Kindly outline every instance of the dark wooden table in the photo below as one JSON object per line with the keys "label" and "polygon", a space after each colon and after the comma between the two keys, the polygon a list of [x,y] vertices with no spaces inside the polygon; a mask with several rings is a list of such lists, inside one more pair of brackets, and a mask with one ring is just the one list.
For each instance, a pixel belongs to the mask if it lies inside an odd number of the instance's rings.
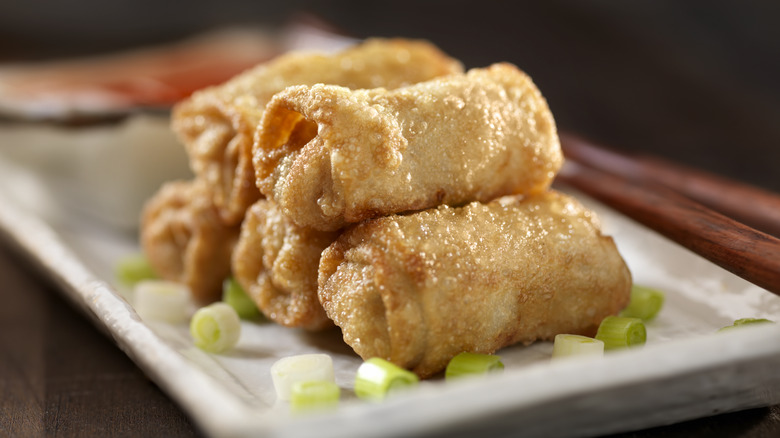
{"label": "dark wooden table", "polygon": [[[780,2],[736,2],[714,1],[657,2],[560,1],[534,2],[457,1],[425,2],[398,0],[385,4],[355,1],[306,2],[293,0],[274,6],[238,1],[191,1],[186,12],[162,1],[140,0],[120,6],[95,0],[73,0],[63,7],[61,2],[3,2],[0,7],[0,59],[27,59],[92,53],[174,38],[227,23],[279,23],[296,11],[310,11],[357,37],[397,35],[430,39],[472,68],[501,60],[511,61],[530,73],[548,99],[560,128],[579,133],[618,148],[650,153],[780,192]],[[0,252],[0,436],[199,436],[195,426],[126,356],[63,299],[55,288],[28,263],[24,256],[3,241]],[[622,437],[668,437],[717,436],[761,438],[780,436],[780,406],[719,415],[680,424],[618,435]]]}

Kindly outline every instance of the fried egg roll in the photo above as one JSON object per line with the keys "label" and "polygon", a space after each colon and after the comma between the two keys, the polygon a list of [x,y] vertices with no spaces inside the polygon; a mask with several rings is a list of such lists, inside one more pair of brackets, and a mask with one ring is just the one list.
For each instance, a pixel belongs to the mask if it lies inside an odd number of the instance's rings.
{"label": "fried egg roll", "polygon": [[601,234],[596,217],[573,198],[553,191],[531,197],[508,196],[484,204],[475,202],[459,208],[445,206],[408,215],[385,217],[364,222],[346,231],[322,253],[319,271],[319,297],[328,315],[342,329],[344,340],[363,358],[382,357],[425,378],[441,371],[452,357],[462,352],[491,353],[511,344],[553,339],[559,333],[594,335],[602,319],[620,311],[628,302],[632,280],[630,273],[611,238]]}
{"label": "fried egg roll", "polygon": [[251,154],[254,133],[266,105],[273,95],[289,85],[327,83],[340,85],[351,88],[398,87],[453,73],[462,72],[462,65],[427,42],[399,39],[370,39],[365,42],[333,55],[304,52],[286,54],[239,75],[224,84],[196,92],[190,98],[175,106],[172,119],[172,126],[187,150],[194,173],[214,187],[216,204],[223,219],[229,224],[236,224],[242,219],[247,208],[260,197],[255,182]]}
{"label": "fried egg roll", "polygon": [[502,63],[397,89],[352,90],[332,85],[295,86],[278,93],[268,105],[260,125],[254,148],[257,183],[262,193],[275,201],[296,224],[324,230],[338,229],[346,224],[394,213],[426,209],[440,204],[457,205],[476,200],[485,202],[506,194],[535,194],[546,190],[562,164],[562,155],[553,117],[544,98],[528,76],[513,65]]}
{"label": "fried egg roll", "polygon": [[265,315],[270,319],[284,326],[316,330],[333,326],[317,297],[317,286],[318,266],[321,252],[337,238],[337,233],[304,229],[293,224],[284,216],[273,202],[261,199],[250,207],[243,222],[239,239],[233,254],[233,272],[236,279]]}
{"label": "fried egg roll", "polygon": [[189,287],[195,301],[201,304],[206,304],[219,300],[222,292],[222,283],[230,274],[230,257],[239,233],[239,226],[227,226],[220,219],[208,186],[199,180],[168,182],[145,204],[141,219],[140,239],[143,250],[157,274],[166,279],[184,284]]}

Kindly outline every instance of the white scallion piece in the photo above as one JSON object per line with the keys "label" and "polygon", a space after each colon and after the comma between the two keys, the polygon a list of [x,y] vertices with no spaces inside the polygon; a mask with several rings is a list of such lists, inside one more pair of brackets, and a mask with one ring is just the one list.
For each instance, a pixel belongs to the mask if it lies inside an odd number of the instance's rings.
{"label": "white scallion piece", "polygon": [[293,385],[298,382],[320,381],[335,382],[333,363],[331,357],[325,354],[305,354],[303,355],[291,356],[280,359],[272,365],[270,370],[274,387],[279,399],[285,401],[290,401],[292,390]]}
{"label": "white scallion piece", "polygon": [[582,356],[603,356],[604,350],[604,342],[600,340],[584,336],[569,334],[559,334],[555,336],[552,357],[556,359],[565,357]]}
{"label": "white scallion piece", "polygon": [[136,311],[141,318],[146,321],[157,321],[178,324],[187,322],[190,303],[190,291],[186,286],[174,282],[159,280],[144,280],[137,283],[134,288],[133,299],[133,304]]}

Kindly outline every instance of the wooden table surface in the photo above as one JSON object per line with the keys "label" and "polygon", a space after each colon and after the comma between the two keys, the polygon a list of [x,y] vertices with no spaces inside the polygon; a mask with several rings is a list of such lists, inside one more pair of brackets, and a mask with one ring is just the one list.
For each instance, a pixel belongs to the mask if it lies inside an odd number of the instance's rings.
{"label": "wooden table surface", "polygon": [[[354,1],[305,2],[292,0],[276,6],[237,1],[192,1],[187,12],[152,0],[139,0],[120,7],[93,0],[73,0],[63,9],[58,2],[2,2],[0,9],[0,59],[40,58],[90,53],[164,40],[227,23],[272,23],[282,21],[298,10],[312,12],[355,36],[402,36],[428,38],[472,68],[501,60],[513,62],[531,74],[551,105],[559,127],[625,150],[647,152],[780,192],[780,2],[736,2],[714,1],[657,2],[560,1],[534,2],[454,1],[441,2],[395,1],[388,5]],[[190,419],[109,340],[69,304],[20,252],[0,239],[0,436],[167,436],[200,436]],[[667,437],[718,436],[759,438],[780,436],[780,406],[726,414],[648,430],[616,435],[623,437]]]}

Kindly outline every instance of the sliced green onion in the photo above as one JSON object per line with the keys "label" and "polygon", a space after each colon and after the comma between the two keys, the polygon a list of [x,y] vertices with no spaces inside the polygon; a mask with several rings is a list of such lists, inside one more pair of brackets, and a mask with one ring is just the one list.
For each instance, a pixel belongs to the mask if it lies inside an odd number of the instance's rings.
{"label": "sliced green onion", "polygon": [[290,406],[292,411],[297,413],[332,409],[338,406],[340,395],[340,389],[336,383],[331,381],[304,381],[302,382],[297,382],[292,385],[290,397]]}
{"label": "sliced green onion", "polygon": [[451,359],[448,364],[445,371],[445,378],[448,379],[458,378],[464,376],[468,376],[483,375],[488,373],[500,371],[504,369],[504,365],[499,356],[487,354],[482,354],[466,352],[462,352]]}
{"label": "sliced green onion", "polygon": [[228,350],[236,345],[240,336],[241,330],[240,320],[237,314],[233,308],[227,304],[222,302],[217,302],[197,310],[190,323],[190,332],[197,347],[205,351],[213,353],[220,353]]}
{"label": "sliced green onion", "polygon": [[381,401],[392,391],[404,389],[415,386],[419,383],[419,379],[417,375],[394,364],[386,360],[376,357],[367,360],[359,367],[356,375],[354,389],[356,394],[359,398],[374,401]]}
{"label": "sliced green onion", "polygon": [[224,281],[223,286],[223,293],[222,300],[234,308],[241,319],[253,319],[260,316],[260,312],[257,306],[246,293],[243,288],[233,276]]}
{"label": "sliced green onion", "polygon": [[633,285],[631,291],[629,304],[620,314],[620,316],[627,317],[639,318],[645,321],[653,319],[659,312],[663,305],[665,297],[663,292],[643,286]]}
{"label": "sliced green onion", "polygon": [[754,324],[767,323],[773,323],[773,321],[763,318],[740,318],[742,319],[738,319],[732,324],[735,326],[750,325]]}
{"label": "sliced green onion", "polygon": [[717,331],[722,331],[740,327],[742,326],[749,325],[768,323],[774,323],[773,321],[763,318],[742,318],[734,321],[733,325],[723,327]]}
{"label": "sliced green onion", "polygon": [[641,319],[615,316],[608,316],[602,320],[597,332],[595,338],[604,342],[604,346],[605,350],[610,350],[634,346],[643,345],[646,341],[646,329]]}
{"label": "sliced green onion", "polygon": [[324,381],[335,382],[333,365],[331,357],[325,354],[305,354],[303,355],[291,356],[280,359],[273,364],[270,370],[274,387],[280,400],[287,401],[291,400],[292,388],[295,383],[313,381]]}
{"label": "sliced green onion", "polygon": [[569,334],[559,334],[555,336],[552,357],[557,358],[576,356],[599,356],[603,355],[605,345],[602,340],[591,338],[585,336]]}
{"label": "sliced green onion", "polygon": [[187,322],[190,303],[190,293],[187,287],[178,283],[160,280],[142,280],[135,285],[133,295],[133,305],[140,318],[146,321],[158,321],[178,324]]}
{"label": "sliced green onion", "polygon": [[115,274],[118,280],[123,284],[129,286],[133,286],[143,280],[157,279],[158,278],[147,258],[141,254],[132,254],[121,258],[115,265]]}

